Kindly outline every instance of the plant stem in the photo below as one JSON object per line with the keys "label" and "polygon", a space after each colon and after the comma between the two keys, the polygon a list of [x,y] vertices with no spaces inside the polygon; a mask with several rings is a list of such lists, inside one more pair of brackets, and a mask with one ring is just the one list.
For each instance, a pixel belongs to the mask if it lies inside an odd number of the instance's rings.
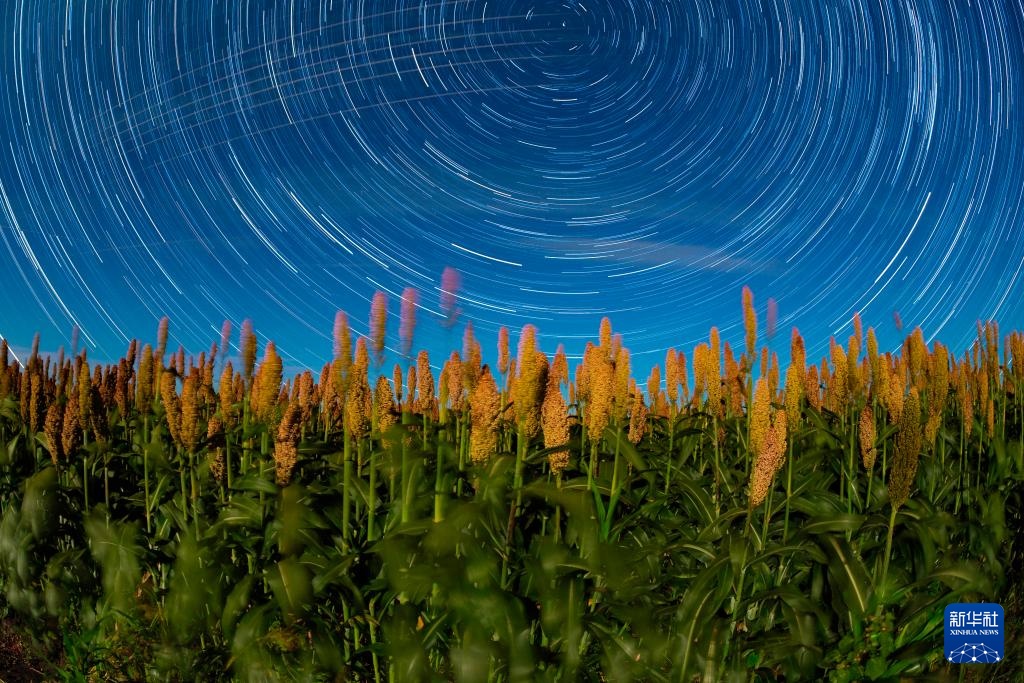
{"label": "plant stem", "polygon": [[[367,541],[371,541],[375,540],[375,519],[377,503],[377,464],[375,463],[374,450],[371,443],[368,459],[369,477],[368,505],[367,518]],[[374,630],[371,624],[371,639],[373,638]],[[360,448],[362,448],[362,442],[360,442]]]}
{"label": "plant stem", "polygon": [[783,542],[785,543],[788,539],[790,504],[792,493],[792,470],[793,448],[793,439],[789,439],[788,452],[786,463],[786,496],[784,518],[784,529]]}
{"label": "plant stem", "polygon": [[[882,590],[886,590],[887,577],[890,561],[897,509],[894,507],[891,511],[888,531],[883,561],[883,567],[880,586]],[[880,614],[884,603],[881,599],[876,610],[876,614]]]}
{"label": "plant stem", "polygon": [[435,523],[439,523],[444,520],[443,505],[443,490],[444,440],[439,437],[436,447],[436,466],[434,488],[434,510],[433,519]]}
{"label": "plant stem", "polygon": [[351,497],[353,466],[352,458],[351,441],[348,429],[347,424],[343,431],[343,486],[342,495],[343,499],[342,508],[342,538],[343,544],[347,549],[350,533],[351,505]]}

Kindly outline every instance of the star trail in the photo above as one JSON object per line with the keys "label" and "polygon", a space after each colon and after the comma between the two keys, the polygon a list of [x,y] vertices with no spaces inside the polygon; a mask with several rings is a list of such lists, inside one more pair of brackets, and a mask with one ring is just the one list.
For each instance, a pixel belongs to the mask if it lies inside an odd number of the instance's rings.
{"label": "star trail", "polygon": [[781,343],[796,324],[819,357],[832,334],[845,338],[856,310],[890,349],[915,325],[961,352],[973,338],[975,320],[996,318],[1007,328],[1024,326],[1024,128],[1024,1],[756,0],[281,1],[7,0],[2,7],[0,138],[1,334],[23,348],[41,330],[46,348],[69,343],[74,325],[97,357],[118,357],[130,337],[152,339],[159,317],[170,315],[173,341],[198,352],[218,337],[222,320],[252,318],[261,337],[275,339],[288,364],[318,367],[330,354],[333,313],[343,308],[363,334],[374,290],[389,292],[393,346],[397,346],[398,299],[406,286],[421,291],[416,343],[437,354],[458,345],[458,330],[442,324],[441,271],[449,265],[461,273],[460,322],[472,320],[490,358],[498,327],[535,323],[545,352],[564,340],[571,356],[596,334],[600,317],[609,315],[640,367],[660,361],[669,345],[689,350],[715,324],[729,340],[742,337],[740,288],[749,283],[762,313],[770,296],[777,304]]}

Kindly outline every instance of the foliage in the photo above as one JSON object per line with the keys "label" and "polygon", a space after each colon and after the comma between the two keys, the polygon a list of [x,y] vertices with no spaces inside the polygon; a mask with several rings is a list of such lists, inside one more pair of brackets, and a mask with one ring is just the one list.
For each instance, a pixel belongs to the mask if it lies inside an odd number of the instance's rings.
{"label": "foliage", "polygon": [[[883,680],[941,671],[942,611],[948,602],[999,599],[1019,580],[1021,488],[1024,466],[1020,358],[1008,352],[1001,364],[988,328],[980,332],[976,355],[948,365],[944,351],[908,340],[904,359],[870,352],[862,360],[852,338],[843,373],[822,361],[822,382],[779,382],[777,361],[763,362],[757,378],[753,352],[718,367],[719,349],[705,345],[694,354],[692,395],[686,383],[685,358],[643,402],[628,379],[628,357],[608,328],[572,383],[557,373],[549,383],[547,357],[495,375],[501,395],[494,414],[470,404],[483,368],[453,357],[436,396],[413,395],[429,364],[405,387],[382,383],[402,400],[394,405],[368,382],[366,360],[342,350],[317,381],[302,375],[279,391],[280,367],[235,373],[228,364],[214,387],[215,357],[137,356],[135,343],[118,365],[91,369],[84,355],[50,364],[34,354],[23,367],[4,363],[0,422],[0,605],[18,615],[27,635],[60,649],[51,677],[67,680],[617,680]],[[568,387],[569,441],[547,446],[539,429],[543,387],[559,392]],[[890,500],[891,486],[902,476],[913,482],[907,500]],[[470,458],[472,435],[486,435],[486,458]],[[753,505],[750,483],[767,482],[766,498]],[[805,374],[801,339],[792,372]],[[755,379],[768,403],[753,408]],[[859,438],[867,420],[875,439]]]}

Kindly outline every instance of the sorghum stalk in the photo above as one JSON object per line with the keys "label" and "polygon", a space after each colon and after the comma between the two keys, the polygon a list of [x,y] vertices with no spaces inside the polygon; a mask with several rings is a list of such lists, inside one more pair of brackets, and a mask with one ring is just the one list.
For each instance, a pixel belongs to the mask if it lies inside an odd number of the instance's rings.
{"label": "sorghum stalk", "polygon": [[342,502],[342,541],[347,549],[350,533],[351,495],[353,467],[352,450],[352,440],[347,419],[343,427],[343,479]]}

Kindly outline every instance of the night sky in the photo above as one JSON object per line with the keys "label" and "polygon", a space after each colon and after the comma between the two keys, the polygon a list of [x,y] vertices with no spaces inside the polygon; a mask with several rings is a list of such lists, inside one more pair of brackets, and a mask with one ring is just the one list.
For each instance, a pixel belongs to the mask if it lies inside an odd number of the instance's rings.
{"label": "night sky", "polygon": [[[997,318],[1005,330],[1024,327],[1024,0],[581,0],[430,1],[6,0],[1,3],[0,174],[0,333],[21,349],[40,330],[46,350],[69,344],[74,324],[94,359],[117,358],[133,336],[153,340],[159,317],[170,315],[172,341],[198,353],[218,338],[222,320],[252,318],[260,338],[274,338],[290,366],[318,366],[330,356],[333,314],[345,308],[357,333],[365,333],[370,298],[377,288],[390,293],[390,345],[397,346],[398,296],[409,285],[422,292],[416,343],[437,355],[461,344],[462,322],[472,320],[491,360],[497,327],[536,323],[545,352],[562,340],[577,355],[608,314],[640,370],[662,360],[669,345],[690,351],[715,323],[732,342],[741,339],[741,286],[752,286],[762,322],[770,296],[778,305],[777,349],[787,349],[790,326],[801,328],[813,359],[826,349],[831,334],[845,341],[856,310],[890,350],[916,325],[961,353],[973,337],[975,320]],[[441,272],[448,265],[462,272],[459,325],[446,329],[438,313]]]}

